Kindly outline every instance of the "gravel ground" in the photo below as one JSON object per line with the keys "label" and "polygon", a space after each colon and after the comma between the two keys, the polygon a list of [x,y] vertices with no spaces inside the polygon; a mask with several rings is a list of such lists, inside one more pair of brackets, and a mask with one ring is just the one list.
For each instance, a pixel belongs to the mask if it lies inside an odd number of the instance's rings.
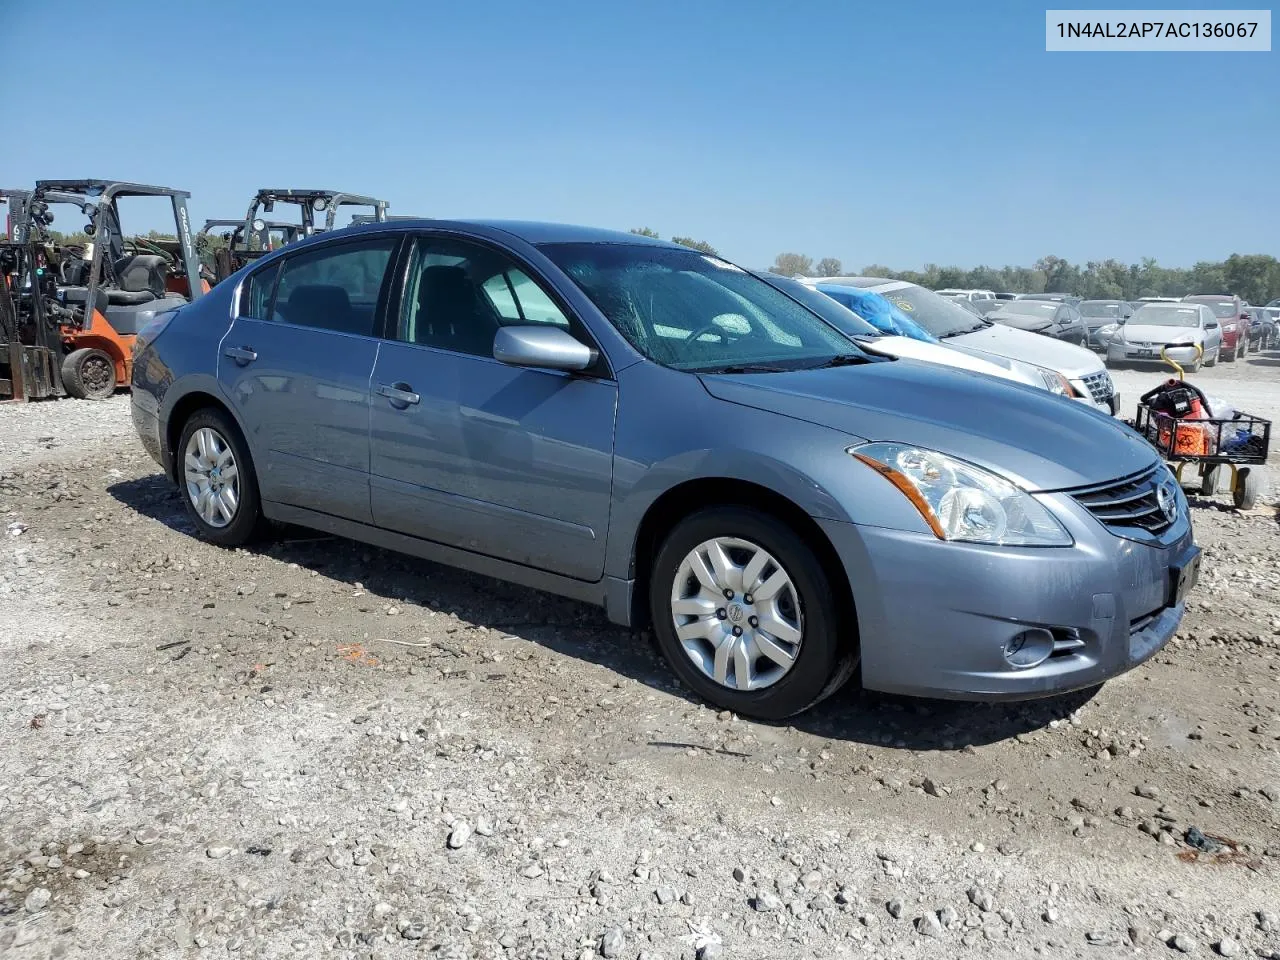
{"label": "gravel ground", "polygon": [[[706,709],[678,688],[645,639],[614,627],[591,608],[343,541],[294,531],[253,550],[224,551],[194,540],[179,499],[132,439],[125,397],[100,404],[65,402],[0,407],[0,891],[0,953],[17,958],[217,956],[507,958],[788,958],[1171,954],[1280,957],[1280,536],[1274,505],[1242,516],[1219,501],[1195,500],[1195,519],[1206,565],[1179,637],[1149,664],[1095,691],[1023,705],[967,705],[844,693],[790,725],[763,725]],[[1280,417],[1276,365],[1238,363],[1199,375],[1241,405]],[[1160,373],[1117,372],[1128,402]]]}

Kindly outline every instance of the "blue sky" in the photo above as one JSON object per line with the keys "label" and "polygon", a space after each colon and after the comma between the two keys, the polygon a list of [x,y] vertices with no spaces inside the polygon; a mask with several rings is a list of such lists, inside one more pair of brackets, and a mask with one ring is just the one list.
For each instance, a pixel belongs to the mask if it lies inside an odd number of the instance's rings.
{"label": "blue sky", "polygon": [[1152,256],[1169,267],[1241,252],[1280,252],[1280,54],[1045,53],[1044,5],[1006,2],[876,3],[813,0],[801,6],[743,0],[413,2],[409,0],[221,0],[217,3],[59,0],[58,21],[83,24],[77,47],[51,31],[46,3],[0,0],[0,66],[32,99],[9,103],[0,186],[23,186],[37,178],[111,176],[190,189],[193,220],[240,216],[258,186],[329,186],[381,195],[398,214],[549,219],[625,229],[641,225],[707,240],[732,259],[762,267],[783,249],[841,258],[847,267],[1028,263],[1050,252],[1074,261]]}

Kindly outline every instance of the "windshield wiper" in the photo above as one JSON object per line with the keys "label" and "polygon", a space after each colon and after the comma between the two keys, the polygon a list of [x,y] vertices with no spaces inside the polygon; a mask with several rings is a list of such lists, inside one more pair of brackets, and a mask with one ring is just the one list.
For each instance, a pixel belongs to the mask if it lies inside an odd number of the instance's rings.
{"label": "windshield wiper", "polygon": [[790,372],[793,368],[767,364],[732,364],[728,365],[696,369],[691,372],[702,374],[739,374],[762,373]]}
{"label": "windshield wiper", "polygon": [[872,362],[870,358],[857,354],[844,354],[834,356],[826,361],[807,369],[818,369],[844,366],[859,365]]}

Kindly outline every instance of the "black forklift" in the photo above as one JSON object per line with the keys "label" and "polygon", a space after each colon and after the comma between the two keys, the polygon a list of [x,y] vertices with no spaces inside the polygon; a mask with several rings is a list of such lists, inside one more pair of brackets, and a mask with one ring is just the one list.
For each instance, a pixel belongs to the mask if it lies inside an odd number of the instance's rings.
{"label": "black forklift", "polygon": [[[0,245],[0,399],[22,400],[64,395],[85,399],[104,399],[130,380],[133,343],[138,331],[157,315],[174,310],[207,292],[208,284],[202,279],[186,206],[188,192],[142,184],[100,180],[46,180],[22,197],[19,209],[11,201],[8,236]],[[120,227],[118,199],[145,196],[169,197],[174,215],[175,239],[126,238]],[[49,229],[55,218],[49,206],[66,204],[77,210],[89,220],[82,231],[91,239],[86,245],[57,245]]]}
{"label": "black forklift", "polygon": [[[251,261],[282,245],[320,233],[333,230],[340,209],[344,207],[369,208],[370,213],[353,215],[353,222],[386,222],[388,201],[342,191],[318,189],[290,189],[264,188],[256,192],[243,221],[208,220],[202,233],[206,236],[219,227],[232,226],[224,250],[211,250],[215,282],[219,282]],[[273,213],[277,204],[295,205],[299,210],[298,221],[290,223],[266,220],[263,215]]]}

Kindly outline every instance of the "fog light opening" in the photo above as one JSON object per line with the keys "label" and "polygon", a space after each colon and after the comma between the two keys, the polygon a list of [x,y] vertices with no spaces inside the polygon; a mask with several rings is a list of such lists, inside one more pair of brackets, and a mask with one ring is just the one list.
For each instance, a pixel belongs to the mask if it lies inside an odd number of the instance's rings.
{"label": "fog light opening", "polygon": [[1004,656],[1008,663],[1016,669],[1027,669],[1037,666],[1043,662],[1052,654],[1054,647],[1054,637],[1048,630],[1034,628],[1020,632],[1007,641],[1004,648]]}

